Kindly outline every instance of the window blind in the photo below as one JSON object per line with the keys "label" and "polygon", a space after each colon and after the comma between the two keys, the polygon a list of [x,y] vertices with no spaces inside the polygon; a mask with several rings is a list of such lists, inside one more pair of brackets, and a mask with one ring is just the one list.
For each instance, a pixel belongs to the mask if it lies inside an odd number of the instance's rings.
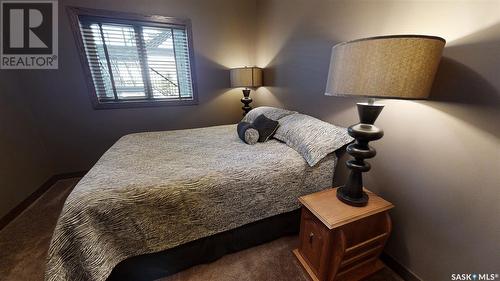
{"label": "window blind", "polygon": [[139,101],[143,100],[156,101],[193,99],[190,53],[186,27],[181,25],[150,25],[141,22],[117,20],[87,16],[80,16],[79,21],[82,38],[89,69],[97,98],[99,102],[108,102]]}

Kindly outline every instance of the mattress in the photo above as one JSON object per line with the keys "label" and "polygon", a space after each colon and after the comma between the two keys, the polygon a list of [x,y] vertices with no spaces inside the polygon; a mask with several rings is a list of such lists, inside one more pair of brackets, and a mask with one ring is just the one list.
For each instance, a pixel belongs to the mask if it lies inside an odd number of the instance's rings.
{"label": "mattress", "polygon": [[330,154],[312,168],[294,149],[276,140],[250,145],[245,144],[238,138],[235,124],[194,129],[133,134],[122,137],[107,151],[77,185],[67,199],[53,234],[47,263],[46,280],[105,280],[115,266],[121,261],[133,256],[162,251],[192,241],[299,208],[297,197],[331,187],[336,160],[335,154]]}

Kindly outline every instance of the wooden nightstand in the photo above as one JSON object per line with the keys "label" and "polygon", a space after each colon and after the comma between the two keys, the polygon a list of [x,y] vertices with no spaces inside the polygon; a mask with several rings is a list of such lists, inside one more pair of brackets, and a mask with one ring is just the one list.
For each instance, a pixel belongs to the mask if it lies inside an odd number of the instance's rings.
{"label": "wooden nightstand", "polygon": [[299,262],[314,281],[358,280],[374,273],[384,266],[378,258],[391,231],[391,220],[387,211],[395,206],[369,191],[365,190],[369,197],[369,205],[362,207],[354,207],[344,204],[336,198],[336,188],[333,188],[298,198],[302,204],[299,248],[293,251]]}

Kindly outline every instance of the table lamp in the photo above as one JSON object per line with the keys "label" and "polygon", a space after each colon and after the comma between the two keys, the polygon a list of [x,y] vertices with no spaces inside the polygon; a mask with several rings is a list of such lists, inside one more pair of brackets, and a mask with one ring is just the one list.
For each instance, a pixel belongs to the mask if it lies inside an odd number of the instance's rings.
{"label": "table lamp", "polygon": [[244,87],[243,92],[243,97],[240,101],[245,105],[241,108],[244,110],[243,117],[253,108],[248,105],[252,102],[252,98],[250,98],[250,88],[256,88],[262,86],[262,69],[257,67],[243,67],[241,68],[234,68],[230,70],[231,87]]}
{"label": "table lamp", "polygon": [[374,103],[374,98],[407,99],[426,99],[429,95],[445,43],[443,38],[433,36],[415,35],[394,35],[360,39],[338,44],[333,47],[325,95],[334,96],[369,97],[368,103],[357,103],[358,114],[361,122],[349,127],[348,132],[356,141],[347,147],[347,151],[354,159],[347,161],[346,165],[350,170],[350,174],[346,184],[337,189],[337,198],[347,204],[354,206],[365,206],[369,199],[363,189],[362,173],[370,170],[371,166],[363,159],[375,157],[376,153],[375,149],[368,145],[368,142],[380,139],[383,135],[383,131],[373,125],[385,105]]}

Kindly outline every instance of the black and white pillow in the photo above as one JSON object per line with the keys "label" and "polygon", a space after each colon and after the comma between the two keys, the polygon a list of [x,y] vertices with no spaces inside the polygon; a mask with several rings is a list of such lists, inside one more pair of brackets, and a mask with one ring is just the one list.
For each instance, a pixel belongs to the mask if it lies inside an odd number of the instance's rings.
{"label": "black and white pillow", "polygon": [[254,128],[256,128],[259,134],[259,142],[264,142],[270,139],[275,133],[279,126],[279,122],[266,117],[263,113],[256,118],[252,124]]}
{"label": "black and white pillow", "polygon": [[297,113],[297,112],[279,108],[266,106],[262,106],[253,109],[247,113],[243,119],[241,121],[245,122],[252,123],[262,114],[268,118],[277,121],[282,118],[289,115]]}
{"label": "black and white pillow", "polygon": [[279,121],[280,125],[273,137],[282,141],[302,155],[302,156],[310,166],[313,166],[330,153],[353,141],[353,137],[349,136],[346,128],[336,126],[307,115],[301,114],[294,114],[283,117]]}

